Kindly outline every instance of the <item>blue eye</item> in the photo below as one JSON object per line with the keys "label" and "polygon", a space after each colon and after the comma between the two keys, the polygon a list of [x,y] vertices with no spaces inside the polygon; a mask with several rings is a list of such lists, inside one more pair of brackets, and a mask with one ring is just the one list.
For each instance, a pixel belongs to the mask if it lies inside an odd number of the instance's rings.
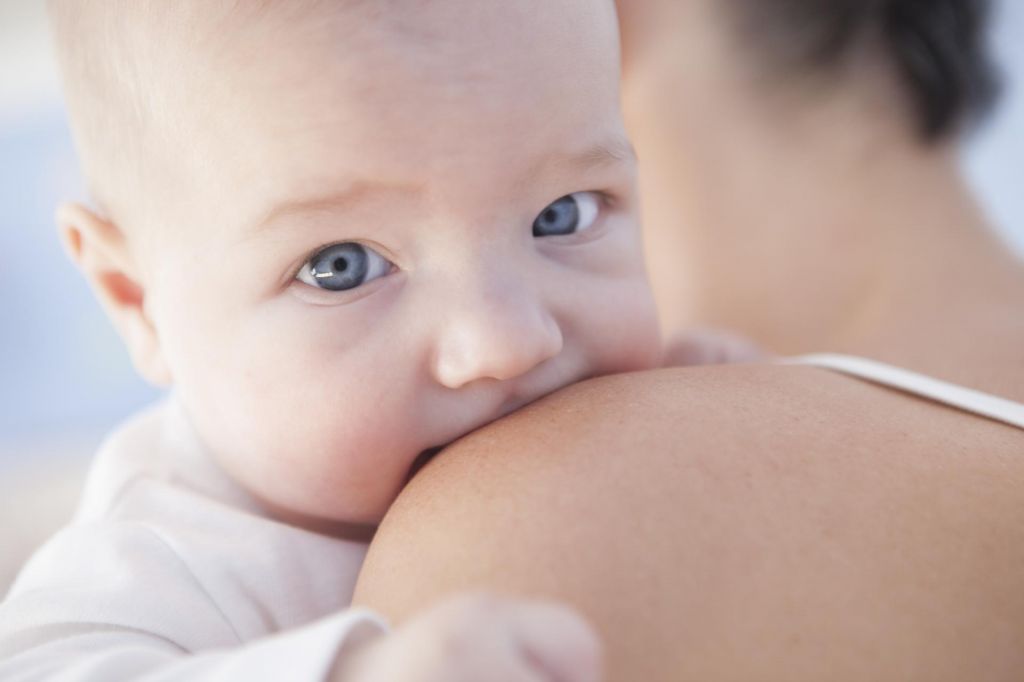
{"label": "blue eye", "polygon": [[343,291],[353,289],[389,273],[392,264],[375,251],[356,242],[344,242],[325,247],[314,254],[302,267],[295,278],[311,286],[330,291]]}
{"label": "blue eye", "polygon": [[534,221],[532,231],[534,237],[542,237],[566,235],[585,230],[593,226],[600,212],[599,197],[593,192],[577,192],[563,197],[548,205]]}

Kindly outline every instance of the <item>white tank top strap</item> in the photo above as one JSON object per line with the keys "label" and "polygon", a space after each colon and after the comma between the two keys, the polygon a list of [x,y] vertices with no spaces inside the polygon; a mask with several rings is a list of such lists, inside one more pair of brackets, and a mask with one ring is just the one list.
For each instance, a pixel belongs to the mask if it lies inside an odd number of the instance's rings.
{"label": "white tank top strap", "polygon": [[835,354],[813,354],[781,359],[782,363],[812,366],[832,370],[929,399],[968,412],[1024,429],[1024,404],[939,380],[900,368],[860,357]]}

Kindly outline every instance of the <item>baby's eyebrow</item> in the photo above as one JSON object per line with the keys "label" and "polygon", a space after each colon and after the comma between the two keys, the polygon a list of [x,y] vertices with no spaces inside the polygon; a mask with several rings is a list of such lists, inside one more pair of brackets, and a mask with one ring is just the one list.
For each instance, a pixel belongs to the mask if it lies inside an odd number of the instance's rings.
{"label": "baby's eyebrow", "polygon": [[633,146],[623,134],[613,134],[601,141],[587,146],[581,145],[575,148],[554,150],[527,169],[516,182],[521,186],[528,186],[552,172],[558,175],[571,176],[608,167],[623,166],[633,166],[637,159]]}
{"label": "baby's eyebrow", "polygon": [[254,224],[252,230],[255,235],[265,231],[284,218],[303,215],[341,211],[374,195],[418,192],[418,188],[413,186],[369,181],[358,181],[338,191],[322,195],[286,200],[276,204],[262,215]]}
{"label": "baby's eyebrow", "polygon": [[587,149],[582,153],[570,155],[566,159],[570,165],[586,168],[614,163],[632,163],[636,161],[636,153],[631,143],[625,137],[616,135]]}

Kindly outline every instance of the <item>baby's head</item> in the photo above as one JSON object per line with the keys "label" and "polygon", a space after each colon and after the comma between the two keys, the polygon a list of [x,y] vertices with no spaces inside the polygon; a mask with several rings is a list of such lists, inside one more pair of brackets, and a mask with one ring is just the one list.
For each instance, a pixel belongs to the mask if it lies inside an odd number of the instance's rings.
{"label": "baby's head", "polygon": [[594,375],[650,367],[660,355],[655,313],[643,267],[634,191],[635,162],[619,116],[616,16],[611,0],[176,0],[57,0],[52,9],[76,137],[98,211],[66,206],[59,215],[68,243],[119,328],[139,369],[152,382],[172,384],[206,445],[229,474],[283,516],[297,523],[378,522],[405,482],[417,456],[569,383]]}

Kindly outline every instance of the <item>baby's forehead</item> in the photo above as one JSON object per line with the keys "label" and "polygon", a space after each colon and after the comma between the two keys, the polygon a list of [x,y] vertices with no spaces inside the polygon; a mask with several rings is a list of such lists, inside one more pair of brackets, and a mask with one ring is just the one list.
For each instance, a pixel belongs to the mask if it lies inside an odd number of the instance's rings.
{"label": "baby's forehead", "polygon": [[[416,66],[419,74],[444,76],[452,90],[470,83],[503,83],[527,89],[550,73],[576,71],[582,82],[617,74],[617,28],[611,0],[515,0],[269,0],[134,0],[128,4],[104,0],[51,0],[58,45],[67,56],[72,76],[93,75],[97,93],[104,89],[159,93],[155,96],[139,95],[129,105],[139,110],[149,107],[199,106],[183,99],[188,94],[214,95],[220,86],[228,89],[231,78],[262,76],[278,87],[296,86],[322,76],[325,70],[345,66],[367,84],[387,83],[400,66]],[[198,88],[182,88],[190,82],[202,85]],[[106,102],[103,93],[92,100]]]}
{"label": "baby's forehead", "polygon": [[[246,15],[245,30],[233,31],[193,64],[187,83],[178,83],[182,106],[197,109],[196,124],[217,131],[217,113],[232,112],[243,126],[249,118],[276,115],[282,134],[329,125],[362,130],[362,139],[418,127],[420,137],[431,137],[431,125],[448,127],[485,119],[511,118],[543,105],[551,118],[584,117],[589,108],[617,108],[618,57],[613,8],[595,0],[520,0],[510,3],[503,0],[389,0],[372,2],[299,2],[308,9]],[[233,128],[236,122],[222,118],[218,126]],[[395,132],[394,144],[412,143]],[[557,19],[573,19],[570,31]],[[570,13],[564,8],[574,6],[580,11]]]}
{"label": "baby's forehead", "polygon": [[[553,120],[570,129],[594,118],[594,109],[617,116],[618,51],[614,6],[603,0],[334,0],[136,0],[127,4],[102,0],[56,1],[72,15],[90,7],[107,31],[86,36],[108,55],[102,87],[119,95],[107,100],[83,88],[78,99],[90,103],[96,147],[122,156],[146,154],[147,173],[166,166],[163,188],[170,181],[226,197],[247,186],[252,192],[277,191],[284,182],[302,183],[326,164],[365,164],[363,177],[392,179],[394,162],[428,168],[442,160],[495,163],[505,151],[510,134],[535,138],[537,146]],[[138,132],[137,146],[122,138],[114,151],[105,131],[119,114],[126,118],[124,139]],[[82,28],[65,26],[64,43],[71,47]],[[139,160],[124,158],[124,177],[130,177]],[[110,9],[125,4],[123,14]]]}

